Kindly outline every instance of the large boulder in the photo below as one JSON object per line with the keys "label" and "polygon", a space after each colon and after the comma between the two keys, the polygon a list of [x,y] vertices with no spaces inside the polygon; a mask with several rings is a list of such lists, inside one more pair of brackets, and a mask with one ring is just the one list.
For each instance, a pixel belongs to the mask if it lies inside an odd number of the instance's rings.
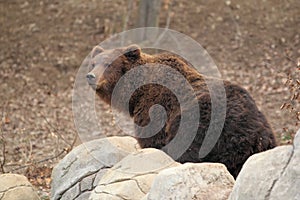
{"label": "large boulder", "polygon": [[293,145],[293,150],[292,154],[289,158],[288,162],[286,164],[285,168],[281,171],[281,175],[277,181],[274,184],[270,193],[270,199],[279,199],[277,200],[286,199],[300,199],[300,129],[299,129],[295,137]]}
{"label": "large boulder", "polygon": [[176,199],[211,200],[227,200],[235,181],[231,174],[227,171],[226,167],[222,164],[216,163],[187,163],[180,166],[172,168],[167,169],[160,172],[154,180],[153,184],[147,197],[148,200],[169,199]]}
{"label": "large boulder", "polygon": [[16,174],[1,174],[0,177],[0,199],[3,200],[38,200],[40,199],[37,194],[33,188],[31,184],[25,176]]}
{"label": "large boulder", "polygon": [[176,166],[181,165],[176,162],[170,157],[162,151],[155,149],[149,148],[147,149],[143,149],[137,152],[131,154],[126,157],[109,170],[107,172],[101,179],[98,184],[98,185],[93,191],[90,197],[90,200],[103,200],[107,199],[112,200],[121,200],[125,199],[136,200],[140,200],[146,195],[149,190],[156,175],[162,170],[167,168]]}
{"label": "large boulder", "polygon": [[272,200],[291,199],[300,199],[300,194],[299,190],[300,186],[300,129],[295,137],[293,145],[281,146],[268,151],[253,155],[246,162],[237,178],[236,183],[230,196],[230,200],[252,200],[254,199],[259,200],[268,199]]}
{"label": "large boulder", "polygon": [[75,148],[58,163],[53,170],[52,174],[51,197],[52,200],[60,199],[61,200],[67,200],[71,199],[84,200],[89,198],[91,192],[108,169],[132,152],[136,152],[139,147],[137,141],[133,138],[128,136],[124,137],[117,137],[115,136],[91,141],[83,144]]}

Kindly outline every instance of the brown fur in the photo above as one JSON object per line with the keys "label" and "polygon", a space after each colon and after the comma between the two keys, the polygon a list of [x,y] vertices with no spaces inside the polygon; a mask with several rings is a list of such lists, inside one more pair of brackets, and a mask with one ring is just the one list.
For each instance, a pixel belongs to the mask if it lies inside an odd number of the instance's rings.
{"label": "brown fur", "polygon": [[[126,48],[115,49],[106,51],[102,49],[94,48],[99,61],[90,73],[96,74],[97,79],[95,88],[97,93],[106,103],[111,104],[111,97],[113,89],[121,76],[134,67],[148,63],[153,63],[166,65],[171,67],[181,73],[192,86],[195,91],[200,110],[200,120],[197,134],[193,142],[186,152],[177,160],[182,163],[187,162],[216,162],[225,164],[231,174],[236,178],[242,166],[249,156],[272,148],[276,146],[276,142],[272,131],[265,117],[258,109],[254,101],[246,90],[239,86],[231,83],[227,81],[223,81],[227,98],[227,105],[225,123],[220,137],[213,149],[205,158],[199,159],[199,151],[209,125],[211,117],[211,101],[209,92],[206,84],[204,78],[211,79],[200,74],[180,58],[174,55],[166,54],[149,55],[141,52],[140,48],[134,45]],[[129,103],[129,111],[136,124],[140,126],[146,126],[150,120],[148,112],[151,106],[155,104],[160,104],[165,108],[167,115],[167,120],[163,129],[157,134],[148,138],[138,138],[140,133],[136,133],[137,139],[142,148],[152,147],[160,149],[173,139],[177,132],[181,120],[180,107],[179,103],[176,97],[169,89],[157,84],[148,84],[141,87],[134,92]],[[103,75],[99,77],[99,71],[104,71]]]}

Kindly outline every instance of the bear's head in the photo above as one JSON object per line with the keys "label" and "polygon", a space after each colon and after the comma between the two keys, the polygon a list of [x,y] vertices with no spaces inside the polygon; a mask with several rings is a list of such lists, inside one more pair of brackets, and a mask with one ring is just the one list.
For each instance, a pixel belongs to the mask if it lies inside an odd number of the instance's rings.
{"label": "bear's head", "polygon": [[141,61],[141,50],[139,46],[135,45],[131,45],[127,47],[109,50],[105,50],[98,46],[94,47],[91,53],[91,58],[89,64],[89,72],[86,76],[87,80],[89,84],[104,101],[109,104],[111,103],[111,96],[114,88],[117,83],[122,76],[128,71],[138,64],[142,64]]}

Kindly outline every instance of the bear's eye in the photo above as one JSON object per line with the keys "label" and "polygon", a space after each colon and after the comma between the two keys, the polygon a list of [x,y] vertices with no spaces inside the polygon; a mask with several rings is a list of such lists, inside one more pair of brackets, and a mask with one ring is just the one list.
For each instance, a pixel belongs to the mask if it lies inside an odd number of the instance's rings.
{"label": "bear's eye", "polygon": [[90,67],[91,65],[91,69],[94,69],[95,67],[95,62],[91,62]]}

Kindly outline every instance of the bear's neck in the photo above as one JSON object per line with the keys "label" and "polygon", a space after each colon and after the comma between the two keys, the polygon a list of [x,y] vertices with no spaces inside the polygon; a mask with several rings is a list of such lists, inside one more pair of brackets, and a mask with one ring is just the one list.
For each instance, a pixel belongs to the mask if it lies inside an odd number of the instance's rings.
{"label": "bear's neck", "polygon": [[179,57],[175,55],[167,53],[164,53],[152,55],[151,55],[143,53],[141,55],[141,59],[138,60],[135,64],[135,66],[138,66],[148,64],[158,64],[167,66],[173,68],[184,76],[188,82],[193,82],[196,80],[203,79],[204,77],[198,71],[194,69],[192,65],[189,65],[186,61]]}
{"label": "bear's neck", "polygon": [[[161,66],[167,66],[177,71],[184,76],[186,80],[190,83],[204,79],[192,66],[190,66],[175,55],[163,54],[158,54],[153,56],[148,54],[141,54],[141,58],[135,63],[133,67],[137,67],[143,65],[150,64],[154,64],[153,67],[157,64]],[[152,99],[152,101],[156,103],[161,104],[161,102],[156,102],[157,98],[152,98],[160,96],[159,100],[163,102],[168,101],[162,98],[162,96],[169,98],[171,94],[169,90],[164,87],[159,87],[154,84],[147,84],[137,89],[132,95],[129,105],[129,113],[133,117],[135,108],[140,106],[145,103],[145,99]],[[161,79],[165,79],[164,74],[157,74],[155,78],[160,77]],[[150,76],[147,73],[146,76]],[[141,106],[144,107],[145,105]]]}

